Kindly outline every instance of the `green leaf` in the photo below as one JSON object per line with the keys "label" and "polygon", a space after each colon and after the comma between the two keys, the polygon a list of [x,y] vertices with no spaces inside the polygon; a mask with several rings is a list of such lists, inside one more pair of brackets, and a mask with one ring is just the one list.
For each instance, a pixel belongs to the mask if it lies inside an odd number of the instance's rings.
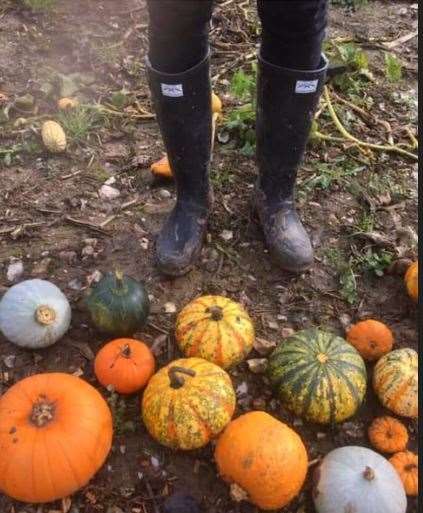
{"label": "green leaf", "polygon": [[389,53],[385,53],[385,74],[387,79],[391,82],[395,82],[399,81],[402,77],[402,64],[394,55]]}

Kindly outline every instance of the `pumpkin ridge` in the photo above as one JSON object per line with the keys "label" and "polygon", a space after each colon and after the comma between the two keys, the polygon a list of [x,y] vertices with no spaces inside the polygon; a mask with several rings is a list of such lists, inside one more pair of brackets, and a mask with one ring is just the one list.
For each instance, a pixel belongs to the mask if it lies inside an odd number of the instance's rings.
{"label": "pumpkin ridge", "polygon": [[334,362],[330,362],[329,365],[330,365],[341,375],[345,382],[355,402],[356,407],[358,407],[361,403],[360,397],[359,397],[356,386],[352,383],[348,375],[345,374]]}
{"label": "pumpkin ridge", "polygon": [[199,425],[201,425],[205,435],[208,439],[212,438],[213,434],[214,434],[200,414],[194,405],[192,405],[191,401],[188,400],[187,403],[193,415],[197,420]]}
{"label": "pumpkin ridge", "polygon": [[[187,352],[188,356],[194,357],[198,352],[200,347],[203,343],[203,339],[209,327],[208,324],[209,319],[210,318],[206,317],[200,320],[199,320],[194,329],[195,330],[189,340],[195,339],[192,345],[188,347]],[[205,322],[206,320],[204,329],[196,336],[195,335],[196,332],[199,331],[199,323]],[[183,346],[186,347],[187,343]]]}
{"label": "pumpkin ridge", "polygon": [[319,384],[320,376],[321,372],[321,368],[317,368],[316,372],[314,376],[310,382],[309,392],[308,395],[305,395],[304,398],[302,405],[301,412],[302,410],[302,415],[307,416],[311,403],[313,396],[317,389]]}
{"label": "pumpkin ridge", "polygon": [[245,351],[246,344],[245,340],[235,329],[229,322],[225,317],[224,319],[222,319],[223,322],[231,332],[233,336],[237,342],[240,350],[243,352]]}
{"label": "pumpkin ridge", "polygon": [[293,389],[300,379],[304,384],[304,372],[301,371],[309,370],[313,370],[315,366],[315,362],[304,362],[303,364],[295,366],[282,374],[278,379],[272,382],[277,386],[281,385],[288,381],[293,377],[298,376],[298,380],[295,380],[290,389]]}
{"label": "pumpkin ridge", "polygon": [[75,482],[77,486],[76,488],[78,489],[82,487],[84,485],[79,482],[79,479],[77,473],[76,473],[74,468],[70,461],[70,459],[62,443],[62,439],[60,437],[56,437],[56,441],[61,450],[63,456],[67,463],[73,477],[74,481]]}
{"label": "pumpkin ridge", "polygon": [[331,425],[335,423],[335,419],[336,405],[334,389],[331,377],[331,374],[327,366],[322,366],[324,367],[324,371],[326,375],[326,380],[328,387],[329,412],[330,421]]}
{"label": "pumpkin ridge", "polygon": [[50,482],[51,488],[53,490],[54,496],[58,497],[61,494],[59,494],[54,481],[52,478],[53,473],[52,470],[54,467],[52,464],[50,457],[49,451],[47,449],[47,445],[48,443],[46,435],[47,435],[46,431],[41,431],[41,435],[43,439],[42,441],[42,445],[44,449],[45,457],[47,464],[48,470],[47,474]]}

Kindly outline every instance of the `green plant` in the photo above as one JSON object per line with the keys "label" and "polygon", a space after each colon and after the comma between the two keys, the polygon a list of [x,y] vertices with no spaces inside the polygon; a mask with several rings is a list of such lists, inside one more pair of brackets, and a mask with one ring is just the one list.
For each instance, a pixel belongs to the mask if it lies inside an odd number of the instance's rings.
{"label": "green plant", "polygon": [[81,106],[76,108],[64,111],[60,111],[57,117],[67,136],[77,142],[82,142],[86,140],[92,131],[102,127],[107,121],[106,115],[99,109],[89,106]]}
{"label": "green plant", "polygon": [[219,169],[213,170],[211,174],[210,179],[212,183],[215,187],[220,189],[225,187],[233,183],[234,177],[232,171],[226,168],[222,168],[224,169]]}
{"label": "green plant", "polygon": [[347,66],[347,72],[334,77],[333,82],[340,90],[351,95],[358,95],[362,96],[362,92],[369,80],[373,81],[374,79],[369,69],[369,63],[367,54],[359,47],[353,43],[336,44],[329,41],[327,45],[329,56],[333,56],[333,61]]}
{"label": "green plant", "polygon": [[39,11],[37,12],[45,11],[49,11],[53,9],[57,2],[57,0],[23,0],[23,4],[27,7],[34,11]]}
{"label": "green plant", "polygon": [[256,109],[255,105],[256,89],[256,66],[252,66],[252,73],[246,73],[242,70],[237,71],[232,78],[230,89],[232,93],[242,104],[229,113],[224,126],[229,131],[234,134],[238,144],[241,148],[241,153],[246,156],[253,156],[255,149],[255,129]]}
{"label": "green plant", "polygon": [[384,275],[387,268],[392,263],[393,257],[392,253],[385,250],[378,252],[373,251],[372,248],[368,248],[365,253],[357,258],[357,263],[363,272],[371,272],[379,277]]}
{"label": "green plant", "polygon": [[391,82],[398,82],[402,77],[402,65],[400,61],[393,54],[389,53],[385,53],[385,74],[387,79]]}

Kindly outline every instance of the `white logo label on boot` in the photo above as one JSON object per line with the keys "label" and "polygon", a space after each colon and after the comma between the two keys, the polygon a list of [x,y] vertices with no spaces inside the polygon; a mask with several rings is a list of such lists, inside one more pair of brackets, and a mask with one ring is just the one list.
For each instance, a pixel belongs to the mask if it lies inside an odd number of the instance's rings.
{"label": "white logo label on boot", "polygon": [[300,80],[296,82],[296,86],[295,91],[297,93],[303,94],[312,93],[316,92],[318,84],[318,79],[310,81],[304,81]]}
{"label": "white logo label on boot", "polygon": [[172,97],[183,97],[184,95],[183,88],[183,84],[167,84],[161,83],[161,88],[163,96]]}

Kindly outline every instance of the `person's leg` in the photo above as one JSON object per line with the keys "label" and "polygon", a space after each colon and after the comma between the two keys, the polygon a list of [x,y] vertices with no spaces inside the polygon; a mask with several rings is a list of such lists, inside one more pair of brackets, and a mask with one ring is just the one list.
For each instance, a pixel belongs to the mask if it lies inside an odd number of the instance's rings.
{"label": "person's leg", "polygon": [[147,63],[149,82],[156,114],[177,188],[177,202],[175,208],[161,230],[156,242],[156,257],[160,270],[171,275],[180,275],[188,272],[200,253],[206,229],[209,201],[208,175],[211,151],[212,116],[211,111],[211,85],[210,81],[208,31],[212,10],[213,0],[149,0],[150,26],[149,34],[150,45]]}
{"label": "person's leg", "polygon": [[259,171],[258,189],[256,197],[256,205],[268,248],[275,261],[286,270],[298,272],[308,268],[313,263],[313,252],[310,240],[295,210],[294,193],[297,171],[302,159],[314,114],[326,77],[327,62],[321,53],[327,19],[327,0],[258,0],[259,12],[263,27],[262,43],[259,56],[257,97],[257,156]]}

